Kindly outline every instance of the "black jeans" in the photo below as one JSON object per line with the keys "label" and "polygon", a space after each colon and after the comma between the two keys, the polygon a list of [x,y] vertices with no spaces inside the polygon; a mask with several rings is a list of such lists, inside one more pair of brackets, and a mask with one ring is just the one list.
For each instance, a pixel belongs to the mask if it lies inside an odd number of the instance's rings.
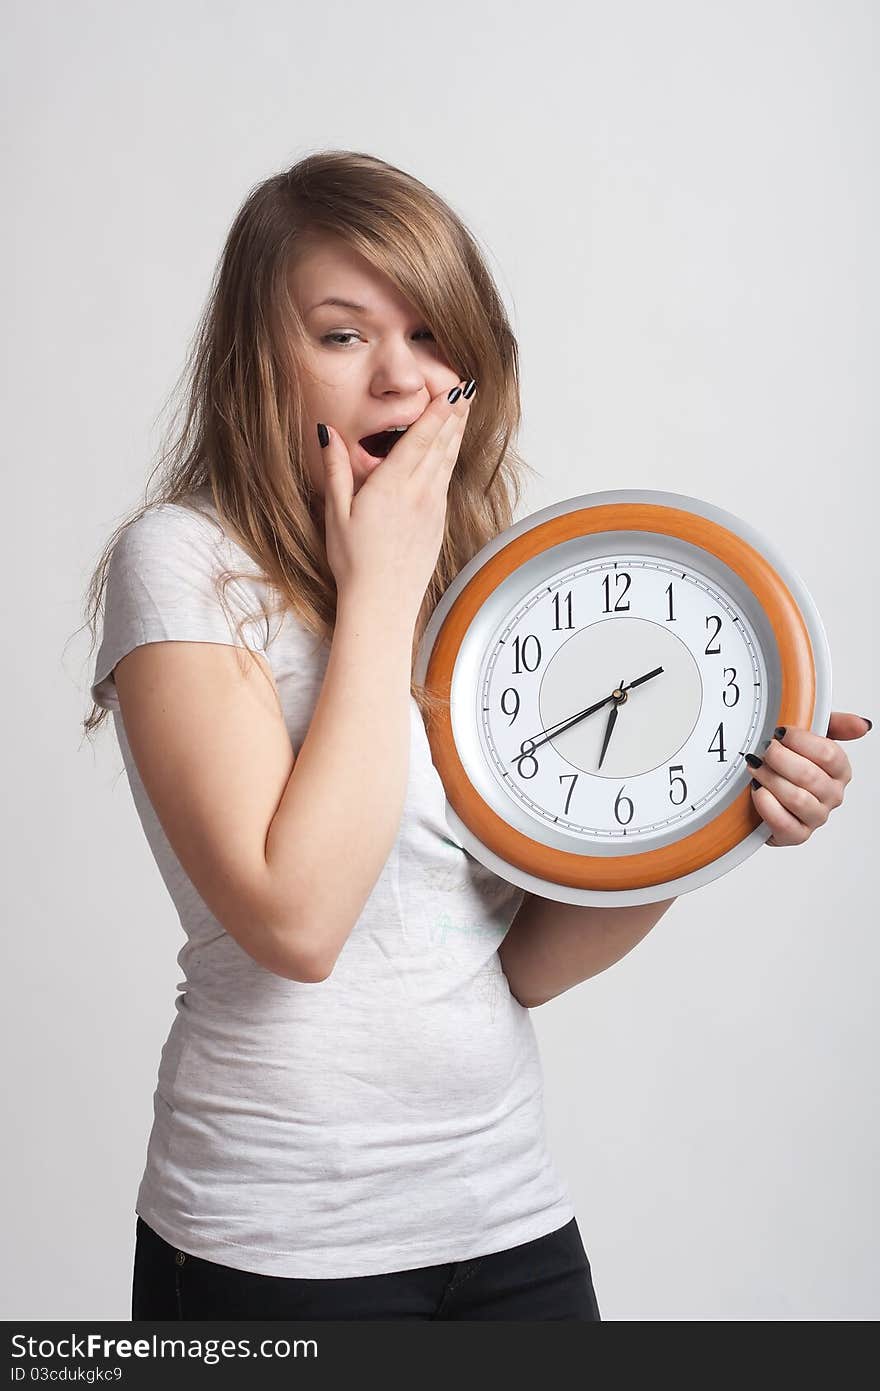
{"label": "black jeans", "polygon": [[453,1319],[511,1321],[548,1320],[601,1321],[588,1260],[575,1218],[554,1232],[508,1249],[462,1261],[365,1276],[328,1278],[281,1277],[239,1270],[181,1251],[164,1241],[138,1215],[132,1289],[132,1319],[159,1320],[198,1319],[409,1320]]}

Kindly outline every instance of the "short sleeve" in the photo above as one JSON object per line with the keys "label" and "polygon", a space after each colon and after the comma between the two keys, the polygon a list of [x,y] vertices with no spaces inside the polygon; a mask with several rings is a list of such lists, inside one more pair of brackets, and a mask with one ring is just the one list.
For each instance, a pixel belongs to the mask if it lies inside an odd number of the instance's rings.
{"label": "short sleeve", "polygon": [[[155,504],[127,527],[113,549],[107,573],[102,638],[95,662],[91,695],[97,705],[108,710],[120,710],[112,668],[135,646],[163,640],[196,641],[242,645],[265,651],[268,629],[260,608],[260,589],[255,577],[228,581],[224,592],[217,579],[224,571],[253,569],[253,561],[231,541],[213,519],[184,504]],[[240,638],[234,630],[247,614]]]}

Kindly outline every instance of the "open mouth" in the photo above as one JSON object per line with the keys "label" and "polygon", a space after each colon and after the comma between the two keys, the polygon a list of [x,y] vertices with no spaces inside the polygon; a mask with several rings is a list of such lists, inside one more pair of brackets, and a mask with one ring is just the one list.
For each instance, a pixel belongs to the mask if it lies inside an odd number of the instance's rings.
{"label": "open mouth", "polygon": [[393,445],[402,435],[408,427],[404,427],[400,429],[383,431],[366,436],[359,441],[360,445],[374,458],[382,458],[386,457]]}

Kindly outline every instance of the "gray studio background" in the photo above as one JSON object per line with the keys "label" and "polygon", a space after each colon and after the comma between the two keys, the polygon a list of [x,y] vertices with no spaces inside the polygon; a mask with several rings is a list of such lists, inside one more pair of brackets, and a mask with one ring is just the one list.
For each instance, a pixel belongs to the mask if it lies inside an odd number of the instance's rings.
{"label": "gray studio background", "polygon": [[[14,578],[7,599],[4,999],[3,1316],[8,1319],[128,1319],[137,1188],[144,1163],[159,1052],[172,1019],[182,933],[136,817],[110,722],[92,747],[80,736],[93,660],[81,608],[86,580],[110,531],[141,499],[177,378],[232,216],[251,185],[315,149],[368,150],[408,169],[451,201],[485,247],[521,342],[524,453],[539,473],[518,516],[574,494],[620,487],[658,488],[702,497],[748,520],[781,550],[812,592],[831,641],[834,708],[877,717],[878,189],[878,6],[868,3],[469,4],[295,7],[285,3],[16,3],[5,6],[5,354],[6,552]],[[845,746],[855,772],[843,805],[804,847],[762,849],[735,872],[679,900],[631,956],[532,1013],[544,1060],[549,1144],[572,1193],[606,1320],[872,1320],[878,1318],[876,803],[880,730]]]}

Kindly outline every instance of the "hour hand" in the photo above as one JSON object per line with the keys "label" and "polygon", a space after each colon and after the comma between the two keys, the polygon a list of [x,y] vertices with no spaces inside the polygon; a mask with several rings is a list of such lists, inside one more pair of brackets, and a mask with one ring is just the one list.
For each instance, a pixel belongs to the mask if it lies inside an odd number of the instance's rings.
{"label": "hour hand", "polygon": [[597,768],[601,768],[608,746],[613,729],[617,719],[619,709],[619,705],[616,701],[609,713],[609,717],[607,722],[601,751],[598,763]]}

